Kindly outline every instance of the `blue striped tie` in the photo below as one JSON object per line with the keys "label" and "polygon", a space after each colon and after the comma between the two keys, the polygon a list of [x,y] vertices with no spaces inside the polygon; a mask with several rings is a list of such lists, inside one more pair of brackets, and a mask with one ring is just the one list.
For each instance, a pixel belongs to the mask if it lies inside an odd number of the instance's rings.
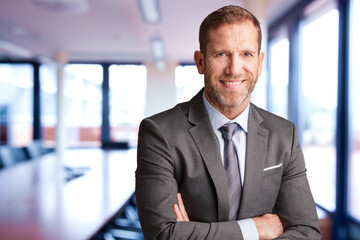
{"label": "blue striped tie", "polygon": [[242,188],[239,170],[239,166],[236,153],[232,139],[233,135],[238,127],[237,123],[228,123],[223,126],[220,129],[225,142],[224,147],[224,167],[226,175],[229,198],[230,213],[229,211],[229,220],[236,220],[238,212],[241,196]]}

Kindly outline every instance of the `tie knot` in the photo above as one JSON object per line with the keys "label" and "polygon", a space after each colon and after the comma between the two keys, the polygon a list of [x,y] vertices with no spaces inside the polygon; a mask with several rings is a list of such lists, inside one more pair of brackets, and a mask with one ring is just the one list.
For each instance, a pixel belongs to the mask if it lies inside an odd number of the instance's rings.
{"label": "tie knot", "polygon": [[232,140],[232,136],[233,136],[238,127],[237,123],[228,123],[224,125],[220,128],[220,130],[222,133],[224,140],[232,141],[230,140]]}

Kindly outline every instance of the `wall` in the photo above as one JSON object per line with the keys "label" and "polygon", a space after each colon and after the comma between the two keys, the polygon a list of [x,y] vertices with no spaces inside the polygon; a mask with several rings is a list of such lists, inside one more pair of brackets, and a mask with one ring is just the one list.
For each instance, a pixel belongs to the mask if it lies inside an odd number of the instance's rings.
{"label": "wall", "polygon": [[179,64],[175,62],[167,63],[166,69],[163,71],[158,70],[154,63],[146,63],[148,79],[147,85],[146,96],[145,117],[147,117],[173,107],[176,103],[176,97],[175,74],[175,68]]}

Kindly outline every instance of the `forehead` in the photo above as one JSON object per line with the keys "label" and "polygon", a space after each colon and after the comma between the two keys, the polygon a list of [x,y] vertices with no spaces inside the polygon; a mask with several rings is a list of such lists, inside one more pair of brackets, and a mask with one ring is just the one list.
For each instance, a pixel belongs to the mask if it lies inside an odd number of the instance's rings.
{"label": "forehead", "polygon": [[224,24],[217,28],[213,28],[209,29],[208,34],[208,45],[217,45],[232,44],[236,43],[241,44],[245,44],[258,49],[258,33],[257,29],[253,23],[249,21],[245,21],[241,23],[236,23]]}

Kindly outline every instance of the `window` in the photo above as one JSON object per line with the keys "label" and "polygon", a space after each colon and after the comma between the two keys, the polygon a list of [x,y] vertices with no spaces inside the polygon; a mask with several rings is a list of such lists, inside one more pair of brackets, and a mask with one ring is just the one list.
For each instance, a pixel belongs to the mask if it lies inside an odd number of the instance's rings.
{"label": "window", "polygon": [[289,71],[289,39],[281,37],[272,42],[270,45],[270,83],[269,109],[271,112],[287,119],[288,105],[288,93]]}
{"label": "window", "polygon": [[55,147],[55,134],[57,118],[57,102],[56,104],[57,98],[57,79],[56,75],[57,71],[55,64],[40,65],[40,89],[41,119],[42,137],[44,145],[48,147]]}
{"label": "window", "polygon": [[69,64],[65,66],[64,89],[65,101],[64,105],[65,121],[68,131],[67,140],[69,147],[97,147],[101,145],[101,126],[102,122],[101,111],[103,69],[101,65],[93,64]]}
{"label": "window", "polygon": [[9,144],[17,147],[24,146],[32,142],[33,134],[33,73],[34,71],[32,65],[28,64],[0,64],[0,104],[1,144]]}
{"label": "window", "polygon": [[178,103],[186,101],[188,101],[199,92],[204,85],[204,77],[198,73],[197,67],[194,65],[186,65],[184,66],[177,66],[175,69],[175,73],[176,95],[176,102]]}
{"label": "window", "polygon": [[360,201],[360,130],[360,111],[359,107],[360,103],[360,97],[359,93],[360,87],[360,68],[359,70],[360,62],[360,55],[359,57],[360,48],[359,44],[360,40],[360,30],[358,26],[360,22],[360,0],[353,0],[351,6],[350,47],[350,96],[349,104],[350,120],[350,149],[349,176],[349,211],[351,215],[360,221],[360,209],[359,205]]}
{"label": "window", "polygon": [[111,141],[118,142],[128,142],[130,147],[136,146],[137,142],[138,127],[140,122],[144,117],[147,76],[147,68],[143,65],[111,65],[109,68],[109,83],[110,91],[109,95],[110,99],[110,133]]}
{"label": "window", "polygon": [[331,211],[335,211],[335,193],[336,189],[335,180],[336,155],[335,138],[337,98],[338,56],[338,23],[339,15],[337,9],[333,9],[304,24],[301,33],[302,52],[301,67],[301,87],[302,97],[301,101],[302,107],[300,113],[302,126],[302,143],[306,164],[308,171],[308,177],[316,203]]}

